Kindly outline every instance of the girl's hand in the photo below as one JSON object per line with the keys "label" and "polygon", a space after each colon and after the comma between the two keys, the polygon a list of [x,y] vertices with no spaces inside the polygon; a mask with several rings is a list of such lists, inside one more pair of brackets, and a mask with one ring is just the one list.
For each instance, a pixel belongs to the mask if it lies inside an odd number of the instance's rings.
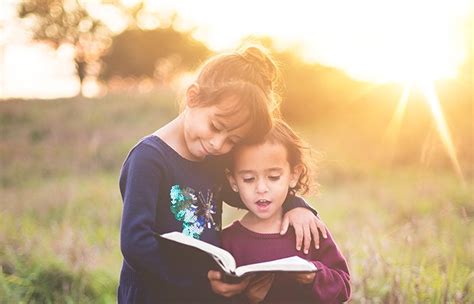
{"label": "girl's hand", "polygon": [[225,297],[231,297],[242,292],[248,285],[252,276],[249,276],[241,281],[240,283],[234,284],[230,284],[222,282],[222,274],[218,271],[210,270],[208,273],[208,278],[210,282],[211,287],[214,293],[221,295]]}
{"label": "girl's hand", "polygon": [[304,253],[307,254],[311,243],[311,236],[313,236],[314,245],[316,249],[319,249],[319,230],[321,231],[323,238],[327,239],[327,228],[325,224],[309,210],[305,208],[301,207],[297,207],[285,213],[282,224],[280,234],[284,234],[287,232],[289,225],[293,226],[296,236],[296,249],[301,251],[301,247],[304,239]]}
{"label": "girl's hand", "polygon": [[245,294],[250,303],[258,303],[264,300],[266,296],[272,285],[275,275],[274,273],[267,273],[265,274],[257,275],[251,280],[246,290],[245,289]]}

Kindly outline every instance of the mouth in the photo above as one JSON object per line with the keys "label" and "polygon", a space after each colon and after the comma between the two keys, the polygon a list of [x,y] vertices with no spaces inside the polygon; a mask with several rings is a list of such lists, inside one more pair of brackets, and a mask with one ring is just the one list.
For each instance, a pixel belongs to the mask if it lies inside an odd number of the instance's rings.
{"label": "mouth", "polygon": [[211,155],[211,154],[206,148],[202,141],[200,141],[201,147],[202,145],[202,150],[203,150],[205,155]]}
{"label": "mouth", "polygon": [[271,203],[271,201],[265,199],[261,199],[257,201],[256,202],[255,204],[257,205],[258,209],[263,210],[267,209]]}

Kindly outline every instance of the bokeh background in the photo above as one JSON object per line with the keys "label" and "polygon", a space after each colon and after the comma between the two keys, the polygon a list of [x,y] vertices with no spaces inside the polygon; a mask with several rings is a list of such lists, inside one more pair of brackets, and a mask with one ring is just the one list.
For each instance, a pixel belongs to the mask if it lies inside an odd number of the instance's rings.
{"label": "bokeh background", "polygon": [[[119,232],[121,205],[118,184],[120,167],[130,148],[142,137],[156,130],[177,114],[182,90],[192,79],[193,72],[209,56],[251,42],[267,46],[278,62],[282,72],[281,92],[283,116],[315,149],[319,190],[306,199],[319,211],[349,262],[352,274],[353,303],[474,303],[474,123],[473,40],[474,11],[472,1],[390,1],[248,1],[24,0],[1,0],[0,12],[0,303],[114,303],[121,262]],[[226,225],[239,217],[239,212],[229,207],[223,212]]]}

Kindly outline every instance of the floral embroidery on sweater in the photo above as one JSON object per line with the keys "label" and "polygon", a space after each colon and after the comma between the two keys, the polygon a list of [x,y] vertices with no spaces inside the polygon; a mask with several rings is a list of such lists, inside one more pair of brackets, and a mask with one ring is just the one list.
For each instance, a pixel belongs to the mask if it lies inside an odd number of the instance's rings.
{"label": "floral embroidery on sweater", "polygon": [[180,188],[180,185],[173,185],[170,190],[171,204],[170,208],[172,212],[177,220],[183,222],[183,234],[199,239],[205,228],[219,230],[218,226],[215,222],[213,216],[216,212],[216,206],[214,202],[214,195],[212,191],[208,190],[206,195],[189,187]]}

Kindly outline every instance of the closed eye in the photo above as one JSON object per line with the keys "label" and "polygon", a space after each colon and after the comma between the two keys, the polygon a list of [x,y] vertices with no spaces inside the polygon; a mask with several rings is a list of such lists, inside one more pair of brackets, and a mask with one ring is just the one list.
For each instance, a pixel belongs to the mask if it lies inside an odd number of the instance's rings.
{"label": "closed eye", "polygon": [[254,181],[256,179],[254,177],[251,177],[247,178],[243,178],[243,181],[246,183],[250,183]]}
{"label": "closed eye", "polygon": [[217,128],[215,124],[212,122],[210,124],[211,129],[216,132],[220,132],[221,130]]}
{"label": "closed eye", "polygon": [[269,176],[268,178],[272,181],[278,181],[280,178],[280,176]]}

